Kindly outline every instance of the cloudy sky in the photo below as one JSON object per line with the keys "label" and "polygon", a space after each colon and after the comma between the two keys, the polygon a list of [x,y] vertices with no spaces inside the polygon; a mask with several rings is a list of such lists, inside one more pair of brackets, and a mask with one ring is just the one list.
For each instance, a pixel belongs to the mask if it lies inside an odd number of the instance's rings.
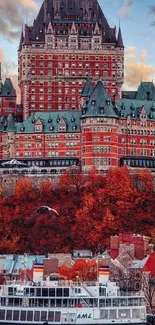
{"label": "cloudy sky", "polygon": [[[109,23],[113,28],[116,24],[117,29],[120,21],[125,47],[125,80],[124,89],[135,89],[141,80],[148,81],[155,80],[155,4],[155,0],[98,0]],[[30,23],[37,14],[40,6],[43,0],[4,0],[0,2],[0,58],[2,65],[3,78],[11,76],[16,85],[17,83],[17,51],[19,42],[20,32],[25,22],[29,22]]]}

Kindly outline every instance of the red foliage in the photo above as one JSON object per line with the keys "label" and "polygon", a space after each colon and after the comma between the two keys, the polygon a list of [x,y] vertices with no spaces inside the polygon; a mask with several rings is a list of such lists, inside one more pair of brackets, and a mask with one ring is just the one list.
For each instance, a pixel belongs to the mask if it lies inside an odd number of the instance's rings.
{"label": "red foliage", "polygon": [[95,260],[91,260],[79,259],[70,267],[69,267],[62,265],[59,269],[59,274],[64,276],[65,278],[69,280],[80,281],[86,281],[97,280],[97,265]]}
{"label": "red foliage", "polygon": [[[82,175],[77,169],[74,173],[72,169],[60,177],[56,185],[49,181],[41,185],[39,189],[35,190],[29,178],[24,178],[19,180],[16,185],[14,196],[4,199],[0,192],[0,233],[1,237],[0,248],[0,253],[21,253],[25,252],[35,253],[58,252],[70,252],[74,249],[80,248],[84,249],[88,248],[95,252],[105,249],[108,246],[110,235],[128,231],[135,233],[141,233],[147,235],[154,233],[155,203],[155,192],[151,173],[147,170],[140,170],[130,173],[126,167],[110,169],[106,175],[98,174],[94,168],[88,175]],[[54,215],[48,211],[42,214],[35,213],[40,205],[47,205],[57,210],[60,216]]]}

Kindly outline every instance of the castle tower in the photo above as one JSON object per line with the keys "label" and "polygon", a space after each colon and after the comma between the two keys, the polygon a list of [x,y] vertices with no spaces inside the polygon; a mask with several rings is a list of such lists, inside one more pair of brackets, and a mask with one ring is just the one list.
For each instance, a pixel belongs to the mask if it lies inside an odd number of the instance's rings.
{"label": "castle tower", "polygon": [[82,171],[86,172],[94,166],[100,171],[104,171],[110,167],[118,166],[118,155],[116,149],[117,145],[118,127],[118,117],[116,113],[115,106],[111,99],[109,98],[101,80],[98,80],[96,87],[93,90],[90,97],[87,96],[87,99],[85,103],[82,108],[81,125],[81,141],[82,145],[81,152],[81,159]]}
{"label": "castle tower", "polygon": [[104,81],[104,85],[109,97],[119,98],[120,88],[124,79],[124,46],[120,29],[116,38],[116,29],[110,27],[97,0],[44,0],[38,14],[32,26],[25,26],[24,34],[21,37],[18,55],[19,63],[19,85],[21,92],[24,119],[36,111],[40,112],[57,110],[79,110],[79,105],[80,95],[89,74],[92,81],[92,86],[95,86],[100,75]]}

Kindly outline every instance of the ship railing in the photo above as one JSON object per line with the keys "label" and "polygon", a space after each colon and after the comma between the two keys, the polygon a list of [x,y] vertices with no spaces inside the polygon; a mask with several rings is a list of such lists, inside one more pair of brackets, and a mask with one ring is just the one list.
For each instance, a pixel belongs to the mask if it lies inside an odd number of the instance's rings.
{"label": "ship railing", "polygon": [[124,295],[124,297],[129,296],[139,297],[140,296],[144,296],[144,292],[142,290],[138,291],[121,291],[121,290],[117,292],[117,296],[119,296],[123,297]]}
{"label": "ship railing", "polygon": [[20,280],[12,280],[14,281],[10,280],[7,280],[5,284],[5,285],[10,286],[8,285],[14,286],[15,284],[15,286],[19,285],[23,285],[28,286],[32,285],[32,281],[25,281],[27,282]]}
{"label": "ship railing", "polygon": [[16,285],[23,286],[30,286],[53,287],[60,286],[58,287],[67,286],[73,286],[75,287],[84,286],[88,287],[93,286],[97,286],[98,284],[98,282],[92,282],[94,281],[88,282],[74,281],[70,280],[52,281],[42,281],[35,283],[37,282],[27,281],[25,282],[21,280],[16,280],[11,281],[7,280],[5,285],[10,286],[8,285],[14,286],[18,286]]}

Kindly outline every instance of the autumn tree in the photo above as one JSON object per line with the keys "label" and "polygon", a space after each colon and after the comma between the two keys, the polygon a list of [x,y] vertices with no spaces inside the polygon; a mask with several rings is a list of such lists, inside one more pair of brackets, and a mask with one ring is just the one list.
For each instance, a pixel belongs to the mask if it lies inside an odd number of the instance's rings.
{"label": "autumn tree", "polygon": [[149,312],[153,313],[155,309],[154,298],[155,300],[155,277],[148,273],[150,272],[145,272],[143,273],[142,282],[142,289],[144,293],[147,305],[149,308]]}
{"label": "autumn tree", "polygon": [[71,280],[78,281],[82,282],[87,281],[97,280],[97,264],[95,260],[91,260],[79,259],[70,267],[67,267],[63,265],[59,268],[59,274],[64,276],[66,279]]}

